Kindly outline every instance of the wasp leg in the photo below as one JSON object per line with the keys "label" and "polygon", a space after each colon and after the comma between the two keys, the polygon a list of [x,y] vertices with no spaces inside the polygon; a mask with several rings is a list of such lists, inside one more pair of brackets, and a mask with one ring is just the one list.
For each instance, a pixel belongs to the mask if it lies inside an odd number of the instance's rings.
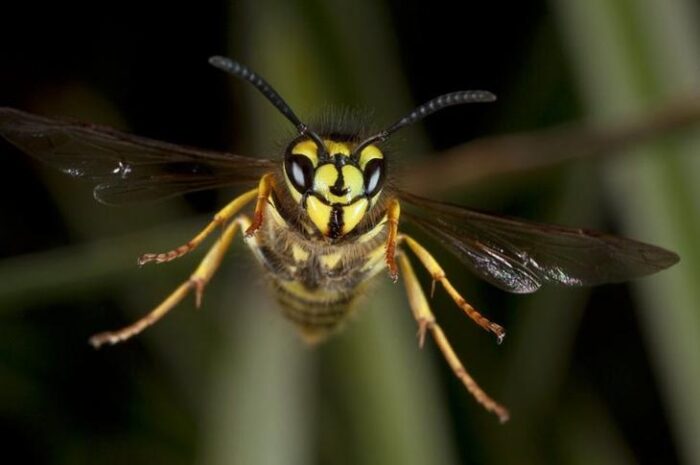
{"label": "wasp leg", "polygon": [[248,203],[254,199],[258,191],[257,188],[245,193],[236,198],[227,205],[216,214],[213,219],[203,230],[187,243],[175,249],[162,253],[150,253],[142,255],[138,260],[138,265],[143,265],[150,262],[162,263],[171,261],[184,255],[192,251],[200,244],[219,226],[224,224],[235,215]]}
{"label": "wasp leg", "polygon": [[509,413],[507,409],[495,401],[483,391],[468,373],[457,356],[441,328],[436,321],[411,264],[405,254],[399,253],[397,258],[403,277],[411,309],[419,327],[418,335],[420,348],[424,343],[426,332],[430,331],[438,347],[455,374],[462,382],[475,399],[487,410],[497,415],[502,424],[509,419]]}
{"label": "wasp leg", "polygon": [[386,246],[386,262],[389,272],[390,278],[396,283],[398,279],[398,271],[395,259],[398,228],[400,213],[400,205],[398,200],[394,199],[388,204],[387,211],[388,232]]}
{"label": "wasp leg", "polygon": [[250,222],[246,217],[241,216],[233,223],[229,225],[207,254],[190,278],[183,283],[158,306],[145,316],[128,326],[116,331],[105,332],[93,335],[88,342],[96,348],[108,343],[113,345],[126,340],[139,333],[156,322],[177,305],[194,289],[196,294],[196,307],[200,307],[204,288],[217,270],[239,227],[242,229],[248,226]]}
{"label": "wasp leg", "polygon": [[274,185],[274,178],[273,174],[266,174],[261,179],[257,190],[258,194],[257,201],[253,217],[252,223],[245,231],[245,236],[250,237],[262,226],[264,211],[273,187]]}
{"label": "wasp leg", "polygon": [[422,263],[431,275],[433,280],[431,293],[431,297],[434,292],[436,282],[440,282],[444,288],[456,304],[475,322],[484,329],[493,333],[497,336],[499,344],[504,338],[506,333],[503,327],[497,324],[492,322],[482,315],[458,293],[447,278],[445,272],[431,254],[421,245],[409,236],[405,235],[401,235],[400,240],[406,241],[406,244]]}

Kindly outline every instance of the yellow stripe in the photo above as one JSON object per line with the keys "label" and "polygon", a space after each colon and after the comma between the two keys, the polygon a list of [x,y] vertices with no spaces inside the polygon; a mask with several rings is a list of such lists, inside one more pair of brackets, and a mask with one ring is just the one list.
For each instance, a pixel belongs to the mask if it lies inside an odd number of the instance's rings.
{"label": "yellow stripe", "polygon": [[350,156],[351,152],[350,148],[347,143],[343,142],[338,142],[330,140],[324,140],[327,150],[330,155],[340,154],[346,156]]}
{"label": "yellow stripe", "polygon": [[359,167],[363,170],[369,161],[373,159],[380,159],[384,158],[383,154],[377,147],[373,145],[369,145],[363,149],[360,155],[359,162]]}
{"label": "yellow stripe", "polygon": [[326,255],[321,255],[319,258],[320,263],[327,268],[331,269],[335,268],[342,258],[342,254],[338,252],[333,253]]}
{"label": "yellow stripe", "polygon": [[297,244],[293,243],[292,246],[292,254],[294,261],[298,264],[302,264],[307,261],[309,256],[309,252],[301,247]]}
{"label": "yellow stripe", "polygon": [[336,291],[331,291],[320,288],[312,290],[307,289],[303,284],[297,281],[278,281],[278,285],[289,293],[305,300],[317,302],[331,302],[340,298],[342,294]]}
{"label": "yellow stripe", "polygon": [[305,156],[310,159],[314,167],[318,165],[317,145],[311,140],[307,139],[298,143],[292,148],[291,152],[292,154],[301,155]]}

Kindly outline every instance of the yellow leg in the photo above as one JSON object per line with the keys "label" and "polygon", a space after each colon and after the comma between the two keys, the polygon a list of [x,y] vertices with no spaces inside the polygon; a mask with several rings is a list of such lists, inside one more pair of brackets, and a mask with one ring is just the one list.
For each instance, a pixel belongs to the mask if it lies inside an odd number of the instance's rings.
{"label": "yellow leg", "polygon": [[148,314],[132,324],[119,330],[100,333],[92,336],[89,341],[96,349],[106,343],[113,344],[126,340],[139,333],[156,322],[178,304],[194,289],[196,294],[196,305],[198,309],[200,305],[204,288],[217,270],[236,233],[238,228],[244,229],[249,226],[250,222],[246,217],[241,216],[228,226],[218,240],[211,248],[194,273],[158,306]]}
{"label": "yellow leg", "polygon": [[252,224],[246,229],[245,233],[246,237],[251,237],[261,226],[263,221],[264,211],[273,187],[274,185],[274,176],[271,174],[266,174],[261,179],[257,190],[258,196],[253,218]]}
{"label": "yellow leg", "polygon": [[430,253],[426,249],[413,239],[405,234],[398,239],[406,242],[406,244],[422,263],[431,275],[433,280],[431,295],[434,293],[434,287],[436,282],[440,282],[444,288],[456,304],[475,322],[484,329],[493,333],[497,336],[499,344],[503,341],[506,333],[503,327],[490,321],[482,315],[461,296],[454,288],[447,278],[444,271]]}
{"label": "yellow leg", "polygon": [[423,346],[426,332],[430,331],[438,347],[455,374],[462,382],[475,399],[487,410],[496,414],[502,423],[509,419],[509,413],[507,409],[495,401],[485,393],[468,373],[454,351],[435,318],[428,304],[427,300],[413,269],[407,257],[400,253],[397,258],[403,277],[411,309],[419,327],[419,345]]}
{"label": "yellow leg", "polygon": [[389,270],[390,278],[396,283],[398,279],[398,271],[395,260],[398,228],[400,213],[400,203],[394,198],[389,204],[387,208],[387,213],[388,231],[386,247],[386,263]]}
{"label": "yellow leg", "polygon": [[200,244],[219,226],[224,224],[240,211],[245,205],[253,200],[257,196],[258,189],[256,188],[245,193],[236,198],[227,205],[216,214],[213,219],[203,230],[187,243],[177,248],[164,253],[150,253],[142,255],[138,260],[138,265],[143,265],[150,262],[162,263],[171,261],[184,255],[192,251]]}

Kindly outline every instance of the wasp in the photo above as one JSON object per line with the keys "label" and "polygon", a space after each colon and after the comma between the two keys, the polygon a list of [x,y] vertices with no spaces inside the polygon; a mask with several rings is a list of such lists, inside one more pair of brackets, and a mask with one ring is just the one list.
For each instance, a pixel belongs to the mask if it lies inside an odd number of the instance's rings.
{"label": "wasp", "polygon": [[385,271],[394,283],[401,274],[417,326],[420,347],[429,333],[453,371],[480,405],[506,422],[508,410],[490,397],[469,375],[436,320],[424,290],[416,276],[412,259],[425,268],[432,278],[431,296],[438,283],[467,317],[502,341],[506,331],[473,308],[453,285],[441,265],[422,243],[404,232],[400,226],[406,220],[434,238],[453,253],[478,276],[501,289],[514,293],[533,293],[546,284],[578,286],[617,282],[655,273],[678,262],[677,254],[651,245],[598,232],[530,222],[485,213],[423,198],[399,189],[390,182],[388,166],[392,156],[385,151],[384,144],[395,132],[449,106],[494,101],[496,96],[486,91],[461,91],[445,94],[424,103],[385,129],[370,134],[336,127],[311,127],[303,122],[268,82],[249,68],[231,59],[217,56],[210,58],[210,64],[253,85],[296,129],[297,135],[288,144],[279,162],[197,149],[157,141],[90,124],[54,120],[9,108],[0,108],[0,134],[23,151],[69,175],[95,182],[94,197],[104,204],[121,204],[136,200],[165,198],[187,192],[236,185],[247,190],[223,207],[201,231],[183,245],[166,252],[145,254],[138,259],[138,264],[169,262],[195,250],[217,230],[222,230],[195,271],[152,311],[128,327],[95,335],[89,340],[94,347],[125,341],[158,321],[192,292],[199,308],[204,290],[216,272],[238,232],[262,267],[285,315],[308,343],[318,343],[338,330],[353,312],[353,302],[370,279]]}

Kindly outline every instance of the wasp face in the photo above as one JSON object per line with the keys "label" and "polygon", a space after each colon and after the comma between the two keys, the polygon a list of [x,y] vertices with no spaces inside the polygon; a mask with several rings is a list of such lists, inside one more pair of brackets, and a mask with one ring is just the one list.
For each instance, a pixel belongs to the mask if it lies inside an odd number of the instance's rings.
{"label": "wasp face", "polygon": [[284,165],[284,172],[287,185],[293,197],[307,213],[312,222],[325,237],[336,239],[349,233],[357,226],[379,197],[385,177],[384,157],[381,151],[374,145],[364,146],[358,154],[355,150],[357,143],[323,140],[325,146],[322,151],[312,139],[304,139],[293,142],[286,151]]}

